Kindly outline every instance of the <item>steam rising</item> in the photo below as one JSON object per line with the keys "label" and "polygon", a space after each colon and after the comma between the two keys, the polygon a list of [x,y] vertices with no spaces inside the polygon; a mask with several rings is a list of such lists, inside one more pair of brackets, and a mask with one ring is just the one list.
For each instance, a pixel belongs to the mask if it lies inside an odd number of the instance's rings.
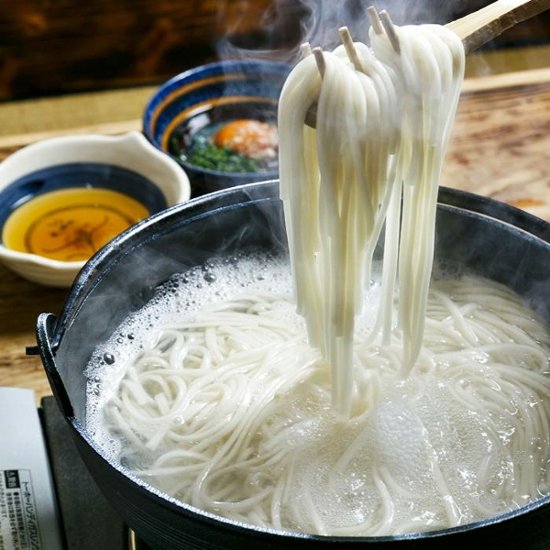
{"label": "steam rising", "polygon": [[[386,9],[397,25],[430,23],[445,24],[461,15],[461,2],[443,2],[435,0],[422,0],[411,2],[404,0],[380,0],[372,3],[367,0],[273,0],[269,8],[263,13],[256,30],[251,31],[244,26],[247,20],[246,1],[242,6],[242,15],[230,21],[219,21],[226,25],[226,36],[217,44],[218,58],[223,59],[259,59],[287,62],[294,65],[299,55],[299,47],[304,41],[328,51],[339,44],[338,28],[344,25],[349,28],[354,40],[369,44],[368,31],[370,25],[367,14],[367,8],[371,5],[375,5],[378,11]],[[221,20],[228,17],[228,0],[221,2],[220,13]],[[474,10],[489,2],[479,0],[468,8]]]}

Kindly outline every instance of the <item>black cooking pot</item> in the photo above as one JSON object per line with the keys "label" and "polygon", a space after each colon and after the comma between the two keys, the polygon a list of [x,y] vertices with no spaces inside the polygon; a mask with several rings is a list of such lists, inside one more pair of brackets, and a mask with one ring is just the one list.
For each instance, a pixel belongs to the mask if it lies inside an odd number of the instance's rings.
{"label": "black cooking pot", "polygon": [[[95,347],[110,337],[122,320],[149,300],[158,286],[174,274],[203,263],[209,259],[259,246],[285,251],[286,245],[277,181],[237,187],[174,207],[150,218],[129,230],[109,244],[87,263],[74,284],[59,319],[50,314],[40,314],[37,326],[38,343],[44,366],[57,401],[71,429],[82,457],[102,491],[129,526],[146,542],[156,549],[192,549],[197,548],[242,549],[353,547],[364,545],[391,549],[433,548],[443,545],[464,547],[472,542],[484,548],[515,549],[550,549],[550,496],[498,517],[457,528],[393,537],[350,538],[317,536],[258,528],[222,518],[171,500],[112,461],[90,436],[85,427],[86,380],[83,371]],[[496,201],[449,189],[440,189],[437,224],[436,261],[454,269],[476,273],[506,284],[521,294],[545,319],[550,319],[550,224]]]}

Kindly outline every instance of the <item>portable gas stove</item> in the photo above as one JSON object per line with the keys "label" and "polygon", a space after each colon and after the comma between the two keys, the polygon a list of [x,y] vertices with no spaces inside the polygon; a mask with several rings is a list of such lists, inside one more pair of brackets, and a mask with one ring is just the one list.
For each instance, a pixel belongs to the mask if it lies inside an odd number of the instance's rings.
{"label": "portable gas stove", "polygon": [[67,550],[154,550],[138,539],[113,509],[100,491],[83,462],[73,441],[71,432],[53,397],[47,397],[42,399],[39,411],[47,444],[49,458],[55,485],[60,516]]}

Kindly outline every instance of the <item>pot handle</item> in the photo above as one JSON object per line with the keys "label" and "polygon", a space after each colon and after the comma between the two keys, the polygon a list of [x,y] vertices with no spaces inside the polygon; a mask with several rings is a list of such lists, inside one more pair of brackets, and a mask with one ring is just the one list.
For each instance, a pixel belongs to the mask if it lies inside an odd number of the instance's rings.
{"label": "pot handle", "polygon": [[74,418],[74,412],[70,400],[55,363],[55,354],[52,345],[52,337],[55,327],[57,319],[52,313],[41,313],[37,320],[36,334],[38,346],[43,365],[55,398],[62,411],[63,415],[67,418]]}

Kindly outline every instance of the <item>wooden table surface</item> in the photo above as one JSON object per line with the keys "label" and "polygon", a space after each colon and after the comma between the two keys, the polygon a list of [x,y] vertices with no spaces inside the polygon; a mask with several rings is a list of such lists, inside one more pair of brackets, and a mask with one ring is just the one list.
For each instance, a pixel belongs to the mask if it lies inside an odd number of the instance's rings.
{"label": "wooden table surface", "polygon": [[[484,77],[469,78],[465,81],[454,130],[442,177],[442,184],[494,197],[513,204],[550,221],[550,67]],[[32,388],[35,392],[37,404],[41,397],[51,393],[39,357],[26,355],[26,347],[35,345],[35,321],[40,312],[52,312],[57,314],[61,311],[67,291],[43,287],[26,281],[0,265],[0,385]],[[23,145],[54,135],[88,132],[117,133],[141,127],[137,118],[127,121],[50,129],[45,132],[26,132],[0,137],[0,161]],[[71,99],[77,104],[82,101],[81,109],[87,109],[86,96]],[[47,106],[48,101],[41,100],[41,106]],[[113,100],[108,93],[102,97]]]}

